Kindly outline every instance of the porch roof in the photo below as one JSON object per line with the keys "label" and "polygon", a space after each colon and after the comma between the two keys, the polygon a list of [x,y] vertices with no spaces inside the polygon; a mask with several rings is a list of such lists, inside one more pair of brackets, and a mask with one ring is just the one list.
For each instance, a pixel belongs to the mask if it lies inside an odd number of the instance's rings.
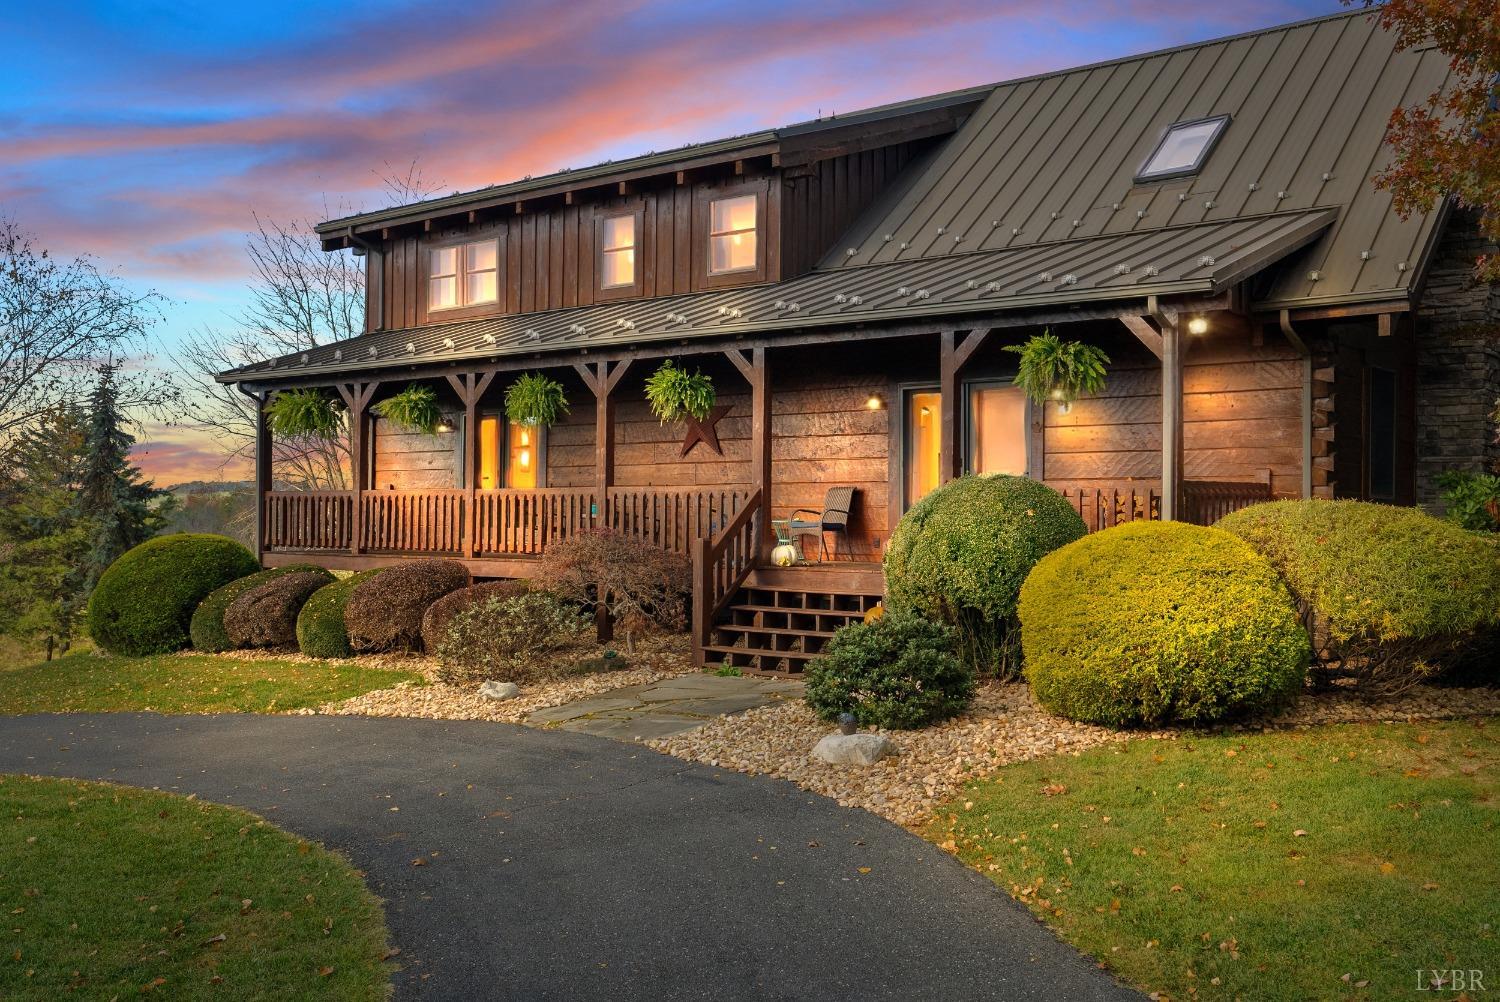
{"label": "porch roof", "polygon": [[1336,222],[1338,210],[1324,208],[1041,243],[926,259],[877,263],[820,270],[784,282],[700,293],[376,332],[218,374],[219,382],[242,382],[548,352],[643,346],[649,343],[1093,303],[1144,297],[1219,293],[1317,239]]}

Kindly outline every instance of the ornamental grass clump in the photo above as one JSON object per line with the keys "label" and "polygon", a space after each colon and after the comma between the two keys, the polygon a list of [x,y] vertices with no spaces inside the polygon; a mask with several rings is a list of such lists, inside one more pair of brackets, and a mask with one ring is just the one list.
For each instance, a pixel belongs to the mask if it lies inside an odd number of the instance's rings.
{"label": "ornamental grass clump", "polygon": [[871,622],[846,625],[836,633],[820,656],[807,666],[805,700],[821,719],[831,721],[848,711],[860,725],[910,730],[957,715],[971,700],[976,686],[974,675],[954,653],[958,638],[952,628],[910,612],[892,612]]}
{"label": "ornamental grass clump", "polygon": [[547,593],[533,591],[507,597],[493,595],[454,614],[437,649],[437,680],[450,685],[468,685],[490,680],[526,684],[556,677],[567,672],[586,648],[590,622],[576,607]]}
{"label": "ornamental grass clump", "polygon": [[1311,651],[1291,598],[1269,563],[1241,540],[1221,530],[1175,522],[1138,522],[1120,524],[1067,545],[1038,561],[1021,590],[1019,609],[1027,679],[1038,702],[1050,711],[1075,720],[1118,727],[1172,723],[1209,724],[1236,716],[1275,711],[1293,702],[1303,687]]}
{"label": "ornamental grass clump", "polygon": [[296,649],[296,623],[301,609],[313,594],[334,580],[333,574],[320,568],[281,575],[264,581],[245,591],[232,601],[224,613],[224,627],[233,648]]}
{"label": "ornamental grass clump", "polygon": [[[1435,677],[1493,645],[1500,626],[1500,546],[1493,537],[1479,535],[1415,509],[1354,501],[1275,501],[1249,507],[1224,517],[1217,526],[1240,537],[1272,563],[1290,589],[1317,654],[1315,680],[1324,684],[1341,681],[1373,694],[1390,694]],[[1499,676],[1493,662],[1477,680],[1493,683]]]}
{"label": "ornamental grass clump", "polygon": [[183,533],[157,537],[129,550],[107,568],[90,596],[87,613],[89,633],[97,645],[110,653],[132,657],[174,652],[190,645],[190,622],[201,601],[223,585],[260,570],[254,555],[240,543],[220,535]]}
{"label": "ornamental grass clump", "polygon": [[470,584],[468,572],[463,564],[452,560],[429,559],[398,564],[356,586],[345,607],[344,619],[351,647],[356,653],[408,650],[422,651],[421,622],[427,608],[441,597]]}
{"label": "ornamental grass clump", "polygon": [[236,599],[247,591],[273,579],[292,573],[319,572],[321,568],[308,564],[296,564],[264,570],[235,580],[217,589],[205,598],[193,613],[190,623],[190,635],[193,649],[204,653],[217,653],[232,649],[234,645],[225,629],[224,622],[225,611]]}
{"label": "ornamental grass clump", "polygon": [[1013,476],[968,477],[958,479],[932,492],[909,509],[891,537],[885,560],[887,606],[939,619],[957,629],[960,658],[980,677],[1014,678],[1020,671],[1016,613],[1019,590],[1029,571],[1042,556],[1087,534],[1083,519],[1060,493],[1030,479]]}
{"label": "ornamental grass clump", "polygon": [[298,650],[308,657],[341,659],[353,657],[354,651],[350,643],[344,616],[347,604],[355,589],[387,568],[377,568],[357,573],[327,585],[313,593],[299,612],[296,624],[296,637]]}

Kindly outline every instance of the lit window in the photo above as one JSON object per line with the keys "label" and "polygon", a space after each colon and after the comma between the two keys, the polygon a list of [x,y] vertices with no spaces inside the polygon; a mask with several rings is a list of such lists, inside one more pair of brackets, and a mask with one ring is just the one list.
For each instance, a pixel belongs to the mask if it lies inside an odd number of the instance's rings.
{"label": "lit window", "polygon": [[496,302],[498,295],[498,254],[496,241],[490,240],[430,250],[428,308],[433,310]]}
{"label": "lit window", "polygon": [[757,198],[754,194],[715,200],[710,203],[710,272],[714,274],[751,270],[757,268],[757,235],[756,230]]}
{"label": "lit window", "polygon": [[1205,119],[1179,123],[1169,127],[1137,176],[1138,181],[1159,179],[1194,174],[1200,170],[1213,146],[1229,121],[1228,115]]}
{"label": "lit window", "polygon": [[513,489],[533,489],[537,487],[537,458],[539,428],[515,423],[508,425],[506,486]]}
{"label": "lit window", "polygon": [[608,289],[633,286],[635,282],[636,240],[634,214],[610,217],[603,220],[601,227],[601,288]]}

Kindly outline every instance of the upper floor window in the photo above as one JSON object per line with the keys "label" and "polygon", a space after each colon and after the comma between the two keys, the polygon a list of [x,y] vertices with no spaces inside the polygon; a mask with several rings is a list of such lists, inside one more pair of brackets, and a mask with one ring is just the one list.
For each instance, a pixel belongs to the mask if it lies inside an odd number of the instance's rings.
{"label": "upper floor window", "polygon": [[1136,177],[1136,181],[1148,181],[1196,174],[1202,167],[1213,147],[1229,121],[1228,114],[1209,118],[1177,123],[1168,128]]}
{"label": "upper floor window", "polygon": [[636,281],[636,218],[634,214],[623,214],[602,219],[600,230],[601,243],[600,286],[603,290],[634,286]]}
{"label": "upper floor window", "polygon": [[748,194],[710,201],[709,217],[710,273],[716,274],[757,269],[757,226],[758,200],[756,195]]}
{"label": "upper floor window", "polygon": [[496,240],[488,240],[431,249],[429,269],[428,308],[434,310],[492,303],[498,299],[498,252]]}

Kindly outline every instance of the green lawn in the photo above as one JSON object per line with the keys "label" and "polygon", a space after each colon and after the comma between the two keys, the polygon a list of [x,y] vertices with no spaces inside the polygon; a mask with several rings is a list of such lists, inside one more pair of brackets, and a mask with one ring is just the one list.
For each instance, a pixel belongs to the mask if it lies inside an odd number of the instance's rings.
{"label": "green lawn", "polygon": [[246,812],[168,794],[95,783],[0,774],[0,905],[6,912],[0,967],[0,999],[165,997],[383,999],[388,993],[387,936],[379,903],[344,859],[295,837]]}
{"label": "green lawn", "polygon": [[1119,746],[1018,764],[977,783],[939,814],[927,834],[1014,895],[1068,940],[1135,985],[1176,998],[1319,999],[1405,998],[1417,989],[1417,969],[1481,969],[1500,987],[1500,728],[1494,720],[1411,725],[1354,725],[1262,734],[1135,741]]}
{"label": "green lawn", "polygon": [[207,655],[124,658],[87,653],[0,672],[0,713],[151,711],[166,713],[270,712],[310,707],[388,687],[403,681],[422,682],[420,674],[337,661],[311,663],[276,660],[245,660]]}

